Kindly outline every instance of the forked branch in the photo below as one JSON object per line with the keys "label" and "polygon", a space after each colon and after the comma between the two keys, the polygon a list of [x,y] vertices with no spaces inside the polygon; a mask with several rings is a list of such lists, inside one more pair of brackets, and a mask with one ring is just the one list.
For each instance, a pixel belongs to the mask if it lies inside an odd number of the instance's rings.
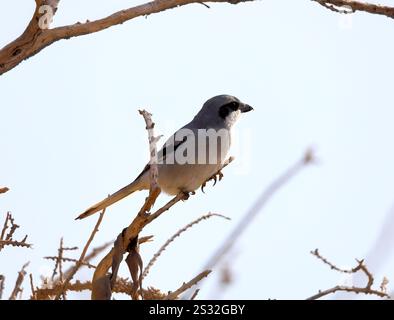
{"label": "forked branch", "polygon": [[[104,18],[92,21],[87,20],[84,24],[79,22],[73,24],[50,29],[50,25],[55,14],[56,14],[60,0],[36,0],[36,7],[32,17],[28,25],[22,35],[4,47],[0,51],[0,75],[9,71],[25,60],[33,56],[46,47],[60,40],[95,33],[136,18],[191,4],[205,4],[202,0],[156,0],[149,2],[116,12]],[[386,16],[390,18],[394,18],[394,7],[378,5],[360,1],[342,0],[311,0],[331,10],[339,12],[347,12],[348,10],[335,9],[345,7],[350,8],[352,12],[359,11]],[[257,1],[255,0],[209,0],[205,2],[216,3],[224,3],[235,4],[246,2]]]}
{"label": "forked branch", "polygon": [[342,291],[343,292],[355,293],[358,294],[375,295],[382,298],[390,298],[386,291],[386,286],[388,282],[387,278],[384,278],[380,286],[379,290],[373,288],[374,278],[372,274],[364,263],[364,260],[357,260],[357,265],[353,268],[349,270],[345,270],[338,267],[329,261],[319,253],[318,249],[316,249],[310,253],[327,265],[333,270],[335,270],[341,273],[354,274],[358,272],[364,273],[367,278],[367,282],[365,287],[348,286],[344,285],[338,285],[326,290],[320,291],[316,294],[308,298],[307,300],[316,300],[331,294]]}

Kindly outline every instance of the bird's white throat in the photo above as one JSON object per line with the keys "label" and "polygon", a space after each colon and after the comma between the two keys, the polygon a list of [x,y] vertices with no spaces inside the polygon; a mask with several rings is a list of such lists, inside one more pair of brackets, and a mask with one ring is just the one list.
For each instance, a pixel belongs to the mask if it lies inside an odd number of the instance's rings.
{"label": "bird's white throat", "polygon": [[231,112],[225,119],[225,123],[226,127],[230,129],[237,121],[241,114],[241,111],[239,110],[238,110]]}

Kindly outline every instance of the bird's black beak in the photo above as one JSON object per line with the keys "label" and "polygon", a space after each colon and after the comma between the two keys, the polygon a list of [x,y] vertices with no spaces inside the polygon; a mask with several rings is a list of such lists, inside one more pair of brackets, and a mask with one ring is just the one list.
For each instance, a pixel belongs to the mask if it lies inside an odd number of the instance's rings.
{"label": "bird's black beak", "polygon": [[241,112],[244,113],[254,110],[250,105],[246,104],[241,104],[240,109]]}

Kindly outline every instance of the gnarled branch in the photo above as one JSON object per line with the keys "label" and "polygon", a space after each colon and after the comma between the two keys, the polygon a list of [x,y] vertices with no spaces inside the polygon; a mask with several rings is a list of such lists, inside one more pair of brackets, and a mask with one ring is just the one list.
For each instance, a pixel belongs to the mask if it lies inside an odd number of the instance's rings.
{"label": "gnarled branch", "polygon": [[[36,7],[32,18],[22,35],[10,43],[0,50],[0,75],[11,70],[24,60],[33,56],[46,47],[59,40],[95,33],[113,26],[118,25],[135,18],[161,12],[170,9],[194,3],[200,3],[203,1],[193,0],[156,0],[127,9],[119,11],[104,18],[84,23],[77,23],[52,29],[48,29],[50,22],[56,11],[59,0],[36,0]],[[255,0],[211,0],[208,2],[225,2],[233,4]]]}
{"label": "gnarled branch", "polygon": [[[60,0],[36,0],[36,7],[31,20],[22,35],[4,47],[0,51],[0,75],[9,71],[25,60],[33,56],[46,47],[60,40],[95,33],[135,18],[161,12],[170,9],[195,3],[206,5],[200,0],[157,0],[119,11],[112,14],[104,18],[92,21],[87,20],[85,23],[76,22],[75,24],[49,29],[52,19],[56,12],[58,4]],[[394,18],[394,7],[373,4],[359,1],[343,0],[311,0],[329,9],[341,8],[342,7],[351,8],[352,12],[361,11],[373,14],[384,15],[390,18]],[[237,4],[242,2],[257,1],[255,0],[209,0],[208,2]],[[339,12],[343,12],[340,10],[333,10]]]}

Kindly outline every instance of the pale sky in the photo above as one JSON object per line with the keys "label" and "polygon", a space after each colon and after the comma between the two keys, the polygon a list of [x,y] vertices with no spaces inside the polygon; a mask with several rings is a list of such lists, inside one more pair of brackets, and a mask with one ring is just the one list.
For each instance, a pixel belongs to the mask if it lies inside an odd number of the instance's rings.
{"label": "pale sky", "polygon": [[[141,235],[154,235],[154,242],[142,246],[141,251],[145,264],[166,240],[181,227],[203,214],[215,212],[231,217],[231,221],[213,218],[196,226],[174,242],[159,259],[145,280],[144,286],[154,286],[164,291],[173,290],[196,275],[207,260],[269,183],[299,158],[307,147],[314,146],[320,160],[318,165],[307,168],[277,193],[245,232],[225,261],[233,272],[233,284],[218,294],[218,269],[211,275],[202,288],[199,298],[256,299],[302,299],[343,282],[344,278],[311,256],[308,251],[319,248],[322,254],[341,267],[354,266],[354,258],[368,257],[378,285],[384,275],[394,281],[393,237],[389,227],[371,255],[371,249],[394,213],[394,157],[393,64],[394,46],[390,40],[394,30],[394,21],[388,18],[360,13],[344,16],[336,14],[310,1],[268,0],[237,5],[211,4],[209,10],[201,5],[192,5],[134,20],[96,34],[57,42],[0,77],[1,106],[0,111],[0,186],[7,186],[12,190],[0,197],[1,218],[10,210],[20,227],[17,234],[22,239],[26,232],[35,249],[4,248],[0,253],[0,273],[6,276],[6,298],[12,289],[18,271],[26,261],[32,261],[27,271],[33,274],[38,285],[40,274],[51,272],[53,265],[41,257],[56,254],[61,235],[67,246],[84,246],[98,217],[74,222],[78,213],[132,181],[148,160],[147,133],[138,109],[145,108],[153,113],[157,133],[167,137],[193,117],[206,99],[218,94],[232,94],[254,107],[254,112],[245,114],[236,127],[240,145],[233,151],[237,161],[224,170],[225,179],[177,206],[146,228]],[[55,26],[98,18],[137,3],[132,1],[62,0],[54,22]],[[140,207],[146,194],[142,192],[127,198],[108,209],[93,247],[112,239],[130,222]],[[23,31],[34,9],[34,1],[4,2],[0,15],[0,46],[4,46]],[[90,271],[84,270],[78,278],[89,279]],[[123,265],[120,275],[127,276],[127,269]],[[159,204],[171,199],[163,194]],[[25,282],[25,298],[31,291]]]}

